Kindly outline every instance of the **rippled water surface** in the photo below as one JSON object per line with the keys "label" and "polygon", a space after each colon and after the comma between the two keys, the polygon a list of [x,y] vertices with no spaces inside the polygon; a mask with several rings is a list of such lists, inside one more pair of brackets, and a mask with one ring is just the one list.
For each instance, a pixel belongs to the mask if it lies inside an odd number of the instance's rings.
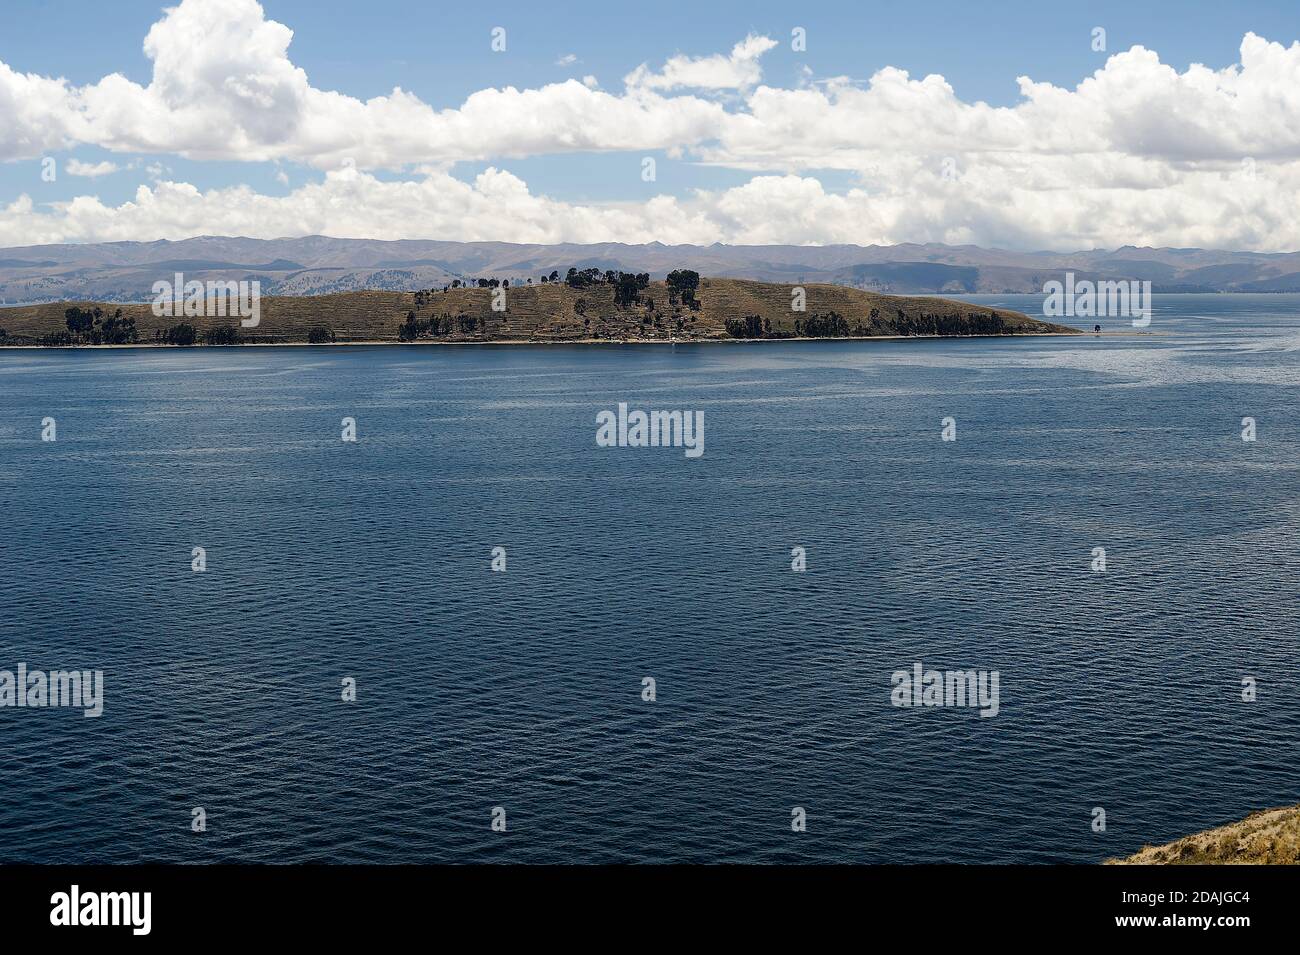
{"label": "rippled water surface", "polygon": [[[0,709],[0,861],[617,861],[1092,862],[1300,798],[1300,569],[1300,296],[1159,296],[1151,336],[1084,338],[598,347],[366,347],[0,352],[0,667],[103,669],[104,716],[59,709]],[[703,410],[706,453],[693,461],[676,449],[598,449],[594,415],[623,401],[642,408]],[[1000,671],[1000,712],[890,706],[890,673],[919,661],[927,667]],[[794,545],[808,549],[807,573],[789,570]],[[359,441],[340,442],[342,417],[356,418]],[[506,807],[508,832],[490,830],[492,806]],[[808,832],[791,832],[793,806],[807,808]],[[192,547],[207,548],[207,572],[190,571]],[[507,548],[507,572],[489,570],[494,546]],[[1257,419],[1258,442],[1241,441],[1242,417]],[[342,678],[357,679],[358,701],[340,701]],[[57,419],[58,442],[39,440],[45,416]],[[207,810],[208,832],[190,832],[195,806]],[[945,416],[957,419],[958,441],[939,440]],[[1242,677],[1258,680],[1258,700],[1242,702]],[[1097,546],[1107,548],[1107,572],[1089,569]],[[1107,810],[1107,831],[1091,831],[1093,807]],[[657,702],[640,699],[645,676],[657,680]],[[1029,310],[1035,298],[984,299]]]}

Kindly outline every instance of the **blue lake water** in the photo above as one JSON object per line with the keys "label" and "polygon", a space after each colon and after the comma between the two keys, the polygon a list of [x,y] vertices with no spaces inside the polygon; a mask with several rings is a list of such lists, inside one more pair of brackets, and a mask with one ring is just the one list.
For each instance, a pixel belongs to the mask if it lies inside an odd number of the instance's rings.
{"label": "blue lake water", "polygon": [[[0,352],[0,669],[102,669],[105,713],[89,720],[77,710],[0,708],[0,862],[444,862],[449,861],[1094,862],[1300,798],[1300,296],[1157,296],[1151,336],[603,347],[364,347]],[[705,453],[595,446],[595,414],[617,406],[704,411]],[[1000,672],[1000,712],[891,706],[890,674],[914,665]],[[1038,297],[982,298],[1032,312]],[[807,548],[808,571],[790,571],[793,546]],[[342,417],[356,418],[358,441],[340,441]],[[807,809],[808,832],[790,831],[794,806]],[[940,440],[941,419],[956,418],[958,441]],[[57,442],[39,440],[44,417],[57,419]],[[206,548],[207,572],[190,571],[194,546]],[[1258,441],[1241,441],[1244,416],[1257,419]],[[357,680],[357,702],[340,700],[342,678]],[[495,546],[507,548],[506,573],[489,568]],[[490,829],[494,806],[506,808],[507,832]],[[208,831],[191,832],[191,809],[202,806]],[[1257,679],[1258,699],[1242,702],[1242,678]],[[1108,551],[1104,574],[1089,567],[1097,546]],[[645,676],[656,679],[657,701],[640,698]],[[1106,832],[1092,831],[1094,807],[1106,809]]]}

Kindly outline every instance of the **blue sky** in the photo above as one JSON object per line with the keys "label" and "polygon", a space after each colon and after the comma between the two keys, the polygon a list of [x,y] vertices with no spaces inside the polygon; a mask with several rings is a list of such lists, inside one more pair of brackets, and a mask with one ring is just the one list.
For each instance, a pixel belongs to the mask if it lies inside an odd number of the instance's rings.
{"label": "blue sky", "polygon": [[[761,57],[762,83],[787,90],[839,76],[864,87],[882,67],[905,69],[913,80],[940,73],[961,103],[1011,108],[1024,101],[1015,79],[1021,75],[1070,91],[1112,56],[1139,44],[1158,53],[1160,62],[1182,73],[1194,62],[1219,70],[1238,62],[1243,36],[1250,32],[1287,47],[1300,36],[1300,5],[1293,3],[1031,3],[907,2],[792,4],[788,2],[615,4],[579,2],[550,7],[527,3],[432,4],[410,0],[264,0],[265,17],[293,29],[287,58],[306,72],[311,87],[365,100],[402,88],[434,110],[457,109],[476,91],[510,87],[532,91],[571,78],[595,77],[603,91],[620,92],[625,75],[642,63],[659,70],[672,55],[700,58],[725,53],[748,35],[771,37],[777,44]],[[533,194],[569,203],[620,204],[668,195],[687,202],[698,190],[717,192],[740,188],[760,173],[812,175],[828,194],[843,194],[869,179],[869,166],[801,159],[797,169],[744,168],[731,160],[712,164],[652,146],[633,150],[560,150],[525,156],[468,157],[448,166],[450,175],[467,184],[489,167],[512,172]],[[155,67],[142,50],[143,38],[162,16],[160,3],[135,0],[104,2],[7,0],[0,38],[0,60],[12,70],[90,87],[114,71],[146,88]],[[64,161],[113,162],[120,170],[93,179],[67,175],[43,183],[35,155],[0,163],[0,207],[26,195],[40,206],[91,194],[111,208],[131,200],[139,186],[161,177],[207,190],[246,185],[259,195],[284,198],[305,184],[324,181],[326,172],[295,156],[273,161],[197,160],[164,150],[125,151],[87,140],[65,150],[42,150]],[[747,111],[744,89],[703,93],[735,114]],[[405,167],[368,169],[379,182],[409,177],[417,155]],[[644,156],[656,157],[658,178],[646,184],[636,174]],[[508,29],[506,53],[490,50],[490,30],[497,25]],[[790,50],[790,31],[795,25],[807,29],[807,52]],[[1093,51],[1089,32],[1098,25],[1107,29],[1106,52]]]}
{"label": "blue sky", "polygon": [[[1015,76],[1025,74],[1062,85],[1072,85],[1100,64],[1087,43],[1091,28],[1106,26],[1111,51],[1140,43],[1160,51],[1163,61],[1182,68],[1191,62],[1233,62],[1242,35],[1249,30],[1280,40],[1296,39],[1300,8],[1294,2],[1061,2],[1012,0],[993,4],[931,0],[916,2],[793,3],[779,2],[614,4],[576,0],[558,6],[505,2],[458,5],[407,0],[265,0],[266,14],[294,29],[292,55],[319,87],[344,90],[364,99],[402,85],[435,106],[454,106],[475,89],[504,85],[533,86],[586,71],[613,80],[643,61],[659,61],[676,52],[700,55],[726,49],[748,31],[786,37],[792,25],[805,25],[811,38],[807,55],[774,50],[770,71],[775,79],[807,61],[821,74],[866,77],[883,65],[898,66],[915,74],[942,73],[962,97],[1008,105],[1016,99]],[[15,69],[63,76],[82,84],[117,70],[145,84],[151,67],[141,52],[141,40],[166,4],[139,0],[6,0],[0,58]],[[507,55],[490,53],[487,32],[498,24],[510,29]],[[568,69],[553,65],[565,53],[577,54],[582,64]]]}

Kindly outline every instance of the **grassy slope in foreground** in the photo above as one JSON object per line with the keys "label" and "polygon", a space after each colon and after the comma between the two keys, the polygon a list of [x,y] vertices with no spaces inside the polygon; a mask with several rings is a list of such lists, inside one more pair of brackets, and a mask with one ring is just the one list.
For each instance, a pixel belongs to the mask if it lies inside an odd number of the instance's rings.
{"label": "grassy slope in foreground", "polygon": [[1108,860],[1107,864],[1126,865],[1210,864],[1300,864],[1300,805],[1256,812],[1243,820],[1182,838],[1162,846],[1148,846],[1126,859]]}
{"label": "grassy slope in foreground", "polygon": [[[809,320],[842,319],[848,336],[1015,334],[1076,333],[1073,329],[1032,319],[1022,313],[931,297],[897,297],[832,285],[806,285],[806,310],[791,311],[792,285],[728,279],[701,279],[696,309],[671,294],[665,282],[651,282],[631,305],[615,305],[613,285],[600,284],[579,289],[556,283],[514,286],[506,291],[506,311],[492,310],[492,288],[466,288],[412,292],[363,291],[304,297],[263,296],[259,327],[238,330],[244,343],[305,343],[312,328],[329,329],[337,341],[399,342],[399,330],[413,312],[418,329],[436,319],[444,330],[436,334],[425,328],[416,341],[704,340],[740,337],[729,333],[726,324],[757,315],[771,332],[763,337],[843,337],[807,333]],[[6,334],[0,345],[41,344],[45,336],[66,331],[64,309],[101,307],[108,316],[121,309],[123,317],[134,318],[141,344],[154,343],[156,333],[183,322],[197,327],[200,344],[209,329],[240,325],[237,317],[155,317],[150,304],[112,304],[89,302],[61,302],[0,309],[0,327]]]}

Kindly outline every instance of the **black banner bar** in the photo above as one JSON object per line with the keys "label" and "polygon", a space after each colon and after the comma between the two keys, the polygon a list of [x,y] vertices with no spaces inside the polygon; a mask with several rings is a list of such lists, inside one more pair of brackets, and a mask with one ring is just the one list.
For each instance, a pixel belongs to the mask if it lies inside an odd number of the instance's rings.
{"label": "black banner bar", "polygon": [[577,937],[621,923],[630,931],[662,932],[669,924],[700,922],[740,934],[773,930],[820,933],[833,927],[860,935],[906,928],[939,939],[976,930],[980,939],[1038,937],[1045,931],[1058,938],[1123,937],[1184,939],[1193,934],[1229,943],[1259,929],[1277,931],[1287,926],[1300,878],[1287,867],[963,867],[957,866],[807,867],[376,867],[346,866],[42,867],[0,867],[0,910],[8,937],[75,935],[78,942],[113,937],[132,941],[371,940],[379,934],[470,928],[487,935],[526,929],[537,937]]}

